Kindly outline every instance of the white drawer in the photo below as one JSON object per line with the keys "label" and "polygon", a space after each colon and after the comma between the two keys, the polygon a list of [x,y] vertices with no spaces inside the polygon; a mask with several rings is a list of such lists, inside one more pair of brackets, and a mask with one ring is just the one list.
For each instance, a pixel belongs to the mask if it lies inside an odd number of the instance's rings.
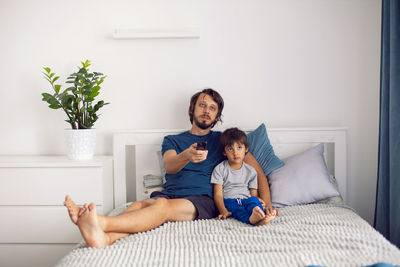
{"label": "white drawer", "polygon": [[92,202],[98,205],[102,205],[103,194],[102,181],[102,167],[76,167],[72,168],[68,167],[38,167],[26,168],[12,167],[10,168],[0,168],[0,205],[62,205],[66,194],[70,195],[77,204],[83,204],[88,202]]}
{"label": "white drawer", "polygon": [[1,266],[8,267],[55,267],[59,260],[65,255],[74,248],[77,244],[0,244],[0,262]]}
{"label": "white drawer", "polygon": [[[0,243],[79,243],[82,239],[79,229],[71,222],[66,207],[15,207],[9,206],[7,207],[0,207],[1,220],[0,223]],[[102,207],[97,207],[100,214],[102,211]]]}

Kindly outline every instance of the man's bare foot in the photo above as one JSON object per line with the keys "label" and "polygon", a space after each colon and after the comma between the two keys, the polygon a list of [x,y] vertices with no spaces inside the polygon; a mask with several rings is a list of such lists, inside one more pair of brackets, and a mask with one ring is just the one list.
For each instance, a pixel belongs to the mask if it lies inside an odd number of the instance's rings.
{"label": "man's bare foot", "polygon": [[68,194],[65,198],[64,205],[65,206],[67,207],[68,211],[71,221],[75,224],[77,224],[78,219],[80,215],[79,214],[82,209],[77,205],[75,203],[69,196]]}
{"label": "man's bare foot", "polygon": [[259,222],[265,218],[265,213],[260,209],[261,208],[257,206],[255,207],[254,207],[251,215],[249,219],[250,223],[254,225]]}
{"label": "man's bare foot", "polygon": [[101,228],[99,224],[96,207],[96,205],[92,203],[87,206],[87,208],[81,215],[78,219],[77,224],[84,239],[89,247],[106,247],[109,243],[109,238]]}
{"label": "man's bare foot", "polygon": [[276,211],[271,215],[265,215],[265,217],[261,220],[255,224],[256,226],[265,225],[269,223],[277,216],[277,212]]}

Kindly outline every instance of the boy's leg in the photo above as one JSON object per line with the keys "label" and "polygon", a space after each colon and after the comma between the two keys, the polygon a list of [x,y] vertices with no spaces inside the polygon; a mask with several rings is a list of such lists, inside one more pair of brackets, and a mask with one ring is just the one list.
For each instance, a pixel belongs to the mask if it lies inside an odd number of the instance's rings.
{"label": "boy's leg", "polygon": [[232,212],[232,217],[242,222],[249,224],[249,218],[250,216],[247,211],[243,205],[239,204],[237,199],[224,199],[224,202],[225,206],[228,210],[228,211]]}
{"label": "boy's leg", "polygon": [[253,197],[248,198],[243,201],[245,207],[248,213],[251,214],[249,220],[251,224],[258,225],[263,225],[267,224],[271,221],[276,217],[276,214],[272,215],[266,215],[263,208],[261,203],[257,197],[251,196]]}

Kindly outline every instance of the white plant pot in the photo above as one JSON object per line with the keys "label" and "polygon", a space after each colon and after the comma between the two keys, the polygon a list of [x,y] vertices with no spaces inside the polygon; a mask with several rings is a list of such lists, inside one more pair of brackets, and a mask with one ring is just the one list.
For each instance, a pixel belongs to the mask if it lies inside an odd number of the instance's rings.
{"label": "white plant pot", "polygon": [[88,160],[93,158],[94,151],[96,142],[96,133],[95,129],[65,129],[65,135],[68,152],[68,158],[75,160]]}

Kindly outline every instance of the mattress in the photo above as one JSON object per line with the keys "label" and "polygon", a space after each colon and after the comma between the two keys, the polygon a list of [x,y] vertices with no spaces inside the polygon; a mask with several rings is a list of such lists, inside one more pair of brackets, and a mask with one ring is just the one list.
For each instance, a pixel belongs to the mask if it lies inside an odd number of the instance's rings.
{"label": "mattress", "polygon": [[[226,220],[200,220],[188,222],[170,222],[150,231],[131,235],[117,241],[113,244],[105,248],[87,248],[84,242],[80,244],[60,260],[57,266],[178,266],[303,266],[312,265],[335,266],[363,266],[381,262],[400,265],[400,250],[388,241],[350,208],[344,205],[334,204],[309,204],[282,208],[278,217],[266,226],[251,226],[230,218]],[[121,207],[113,211],[112,215],[117,214],[125,208]]]}

